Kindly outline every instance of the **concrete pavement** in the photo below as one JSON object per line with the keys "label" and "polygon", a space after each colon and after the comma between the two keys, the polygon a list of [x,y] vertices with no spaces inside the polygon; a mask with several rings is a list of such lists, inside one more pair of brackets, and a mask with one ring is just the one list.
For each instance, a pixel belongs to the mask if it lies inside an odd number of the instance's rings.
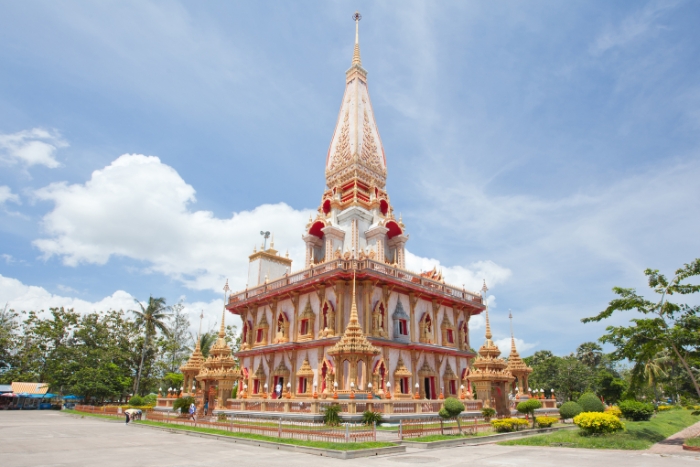
{"label": "concrete pavement", "polygon": [[653,454],[645,451],[620,451],[485,445],[431,450],[411,450],[405,454],[354,460],[320,459],[309,455],[236,444],[210,439],[129,426],[123,423],[98,420],[90,417],[80,418],[50,411],[0,411],[0,466],[5,467],[77,467],[146,466],[150,467],[183,466],[205,466],[212,467],[238,465],[261,467],[274,466],[295,467],[321,463],[325,466],[397,467],[401,465],[428,464],[435,466],[530,466],[545,467],[553,466],[599,467],[604,464],[619,467],[671,466],[700,465],[700,456],[680,456]]}

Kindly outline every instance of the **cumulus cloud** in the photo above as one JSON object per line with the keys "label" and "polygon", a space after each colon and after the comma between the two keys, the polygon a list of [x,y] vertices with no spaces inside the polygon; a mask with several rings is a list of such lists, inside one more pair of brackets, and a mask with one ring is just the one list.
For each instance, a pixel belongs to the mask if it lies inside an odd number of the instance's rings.
{"label": "cumulus cloud", "polygon": [[[119,310],[132,310],[138,307],[135,301],[135,297],[126,291],[118,290],[108,296],[96,301],[91,301],[78,298],[74,296],[53,294],[41,286],[27,285],[16,279],[0,275],[0,306],[7,304],[8,309],[13,309],[17,311],[42,311],[47,312],[51,308],[58,307],[71,308],[82,314],[98,311]],[[193,335],[198,329],[200,312],[205,315],[201,326],[204,331],[216,328],[220,322],[223,308],[222,299],[216,299],[209,301],[188,302],[186,296],[181,296],[178,301],[184,306],[183,311],[189,318]],[[227,324],[240,325],[239,318],[226,314]],[[66,286],[58,286],[59,290],[75,295],[79,292]]]}
{"label": "cumulus cloud", "polygon": [[491,287],[504,282],[512,275],[511,271],[507,268],[498,265],[491,261],[478,261],[470,264],[467,268],[459,265],[453,266],[442,266],[439,260],[432,258],[426,258],[415,255],[409,251],[406,252],[406,265],[409,270],[418,271],[429,271],[436,267],[443,272],[445,280],[448,283],[459,286],[464,286],[467,290],[474,291],[480,291],[485,280],[487,285]]}
{"label": "cumulus cloud", "polygon": [[68,145],[61,137],[60,133],[39,128],[30,129],[10,134],[0,134],[0,160],[9,165],[21,164],[26,167],[37,165],[41,165],[51,168],[55,168],[61,165],[55,157],[55,153],[58,148],[68,146]]}
{"label": "cumulus cloud", "polygon": [[20,204],[20,199],[18,195],[12,192],[11,188],[7,186],[0,186],[0,207],[4,204],[9,201],[15,203]]}
{"label": "cumulus cloud", "polygon": [[[275,237],[275,247],[282,252],[288,248],[296,270],[303,266],[304,244],[299,238],[312,210],[296,210],[285,204],[261,205],[252,210],[234,213],[229,219],[216,218],[211,212],[193,210],[192,206],[196,201],[194,188],[185,182],[173,168],[162,163],[158,157],[129,154],[120,157],[103,169],[95,171],[85,184],[55,183],[34,192],[38,199],[53,202],[55,207],[42,219],[47,236],[33,242],[46,257],[59,256],[67,266],[76,266],[82,263],[106,264],[113,255],[144,261],[147,269],[175,278],[191,289],[220,291],[224,280],[229,277],[233,290],[245,287],[249,256],[262,228],[271,230]],[[468,266],[474,270],[459,266],[443,268],[449,282],[468,285],[473,290],[479,290],[483,277],[492,286],[507,279],[511,272],[489,261],[482,261]],[[408,253],[409,268],[416,270],[431,268],[440,262]]]}
{"label": "cumulus cloud", "polygon": [[[502,339],[494,340],[494,344],[498,347],[501,352],[501,357],[505,358],[510,356],[511,346],[511,337],[503,338]],[[522,357],[525,351],[526,352],[536,347],[540,342],[530,343],[526,342],[523,340],[515,337],[516,350]]]}

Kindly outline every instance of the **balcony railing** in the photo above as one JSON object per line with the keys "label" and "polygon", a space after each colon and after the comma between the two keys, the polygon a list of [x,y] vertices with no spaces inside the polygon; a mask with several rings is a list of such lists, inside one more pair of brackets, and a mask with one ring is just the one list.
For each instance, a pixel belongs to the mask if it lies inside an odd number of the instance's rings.
{"label": "balcony railing", "polygon": [[256,296],[315,278],[330,273],[339,271],[368,270],[385,276],[394,278],[411,285],[426,289],[427,292],[438,293],[448,296],[457,300],[475,303],[481,305],[483,302],[480,294],[469,292],[462,288],[429,279],[420,275],[389,265],[369,259],[357,260],[334,259],[330,261],[313,266],[308,269],[297,272],[244,291],[230,294],[228,301],[229,305],[251,299]]}

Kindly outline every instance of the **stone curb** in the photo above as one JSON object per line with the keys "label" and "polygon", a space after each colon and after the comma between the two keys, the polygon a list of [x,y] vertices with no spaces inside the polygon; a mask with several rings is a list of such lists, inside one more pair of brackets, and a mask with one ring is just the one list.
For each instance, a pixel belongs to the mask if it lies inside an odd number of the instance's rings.
{"label": "stone curb", "polygon": [[684,450],[698,452],[700,452],[700,447],[694,446],[689,446],[683,443],[682,448]]}
{"label": "stone curb", "polygon": [[149,425],[145,425],[136,423],[134,426],[159,430],[172,433],[207,438],[212,438],[223,441],[267,448],[272,449],[289,451],[347,460],[358,458],[400,453],[406,452],[406,447],[401,445],[388,447],[357,450],[352,450],[344,451],[293,445],[289,444],[250,439],[214,434],[197,432],[173,428],[159,427]]}
{"label": "stone curb", "polygon": [[475,445],[492,444],[496,442],[526,437],[535,435],[551,433],[556,431],[573,429],[578,428],[574,425],[572,426],[543,428],[532,430],[525,430],[520,432],[506,433],[501,433],[489,436],[469,438],[460,438],[452,440],[445,440],[429,442],[400,441],[401,445],[413,448],[424,449],[432,449],[444,447],[451,447],[465,445]]}
{"label": "stone curb", "polygon": [[[197,432],[173,428],[160,427],[135,423],[129,423],[133,426],[158,430],[178,434],[207,438],[213,438],[222,441],[262,447],[272,449],[290,451],[326,457],[330,457],[345,460],[366,457],[370,457],[401,453],[406,453],[406,447],[402,445],[378,448],[344,451],[293,445],[221,435]],[[124,424],[124,422],[117,419],[113,420],[97,417],[87,417],[89,418],[104,421],[110,423],[120,423]],[[78,418],[83,418],[83,416],[76,414],[64,414]]]}

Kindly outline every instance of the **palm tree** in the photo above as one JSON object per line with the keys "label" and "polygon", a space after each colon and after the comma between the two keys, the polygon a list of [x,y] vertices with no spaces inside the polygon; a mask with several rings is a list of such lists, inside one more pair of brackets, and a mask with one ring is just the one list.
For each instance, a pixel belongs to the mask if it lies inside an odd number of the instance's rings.
{"label": "palm tree", "polygon": [[666,369],[671,362],[670,354],[668,350],[664,350],[652,358],[644,362],[642,373],[644,380],[646,380],[649,385],[653,387],[655,399],[659,400],[657,389],[658,380],[667,376]]}
{"label": "palm tree", "polygon": [[142,349],[142,353],[135,385],[134,394],[138,394],[146,350],[149,346],[151,339],[159,329],[165,336],[169,335],[169,329],[166,321],[169,316],[169,307],[165,305],[165,298],[155,298],[150,295],[147,307],[144,307],[142,303],[135,299],[141,310],[129,310],[136,315],[135,324],[144,329],[144,343]]}
{"label": "palm tree", "polygon": [[595,368],[601,363],[603,354],[602,349],[599,345],[593,342],[583,342],[577,349],[576,358],[586,365],[591,368]]}
{"label": "palm tree", "polygon": [[200,339],[200,349],[202,353],[205,358],[209,356],[209,352],[212,346],[218,337],[217,333],[209,331],[201,334]]}

